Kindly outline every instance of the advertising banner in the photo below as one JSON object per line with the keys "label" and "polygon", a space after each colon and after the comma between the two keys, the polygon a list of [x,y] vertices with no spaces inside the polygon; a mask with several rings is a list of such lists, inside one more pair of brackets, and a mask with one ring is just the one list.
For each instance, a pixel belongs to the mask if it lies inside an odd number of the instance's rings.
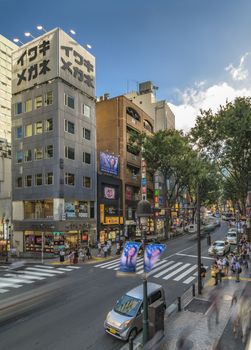
{"label": "advertising banner", "polygon": [[137,256],[141,243],[139,242],[127,242],[125,245],[121,258],[119,271],[124,272],[136,272],[136,268]]}
{"label": "advertising banner", "polygon": [[115,188],[106,186],[104,188],[104,197],[107,199],[115,199]]}
{"label": "advertising banner", "polygon": [[104,172],[118,176],[119,165],[119,159],[118,157],[107,153],[101,152],[100,153],[100,164],[101,172]]}
{"label": "advertising banner", "polygon": [[166,248],[166,245],[164,244],[149,244],[151,245],[147,245],[145,250],[144,257],[144,271],[147,273],[151,271],[155,264],[158,260],[160,256]]}

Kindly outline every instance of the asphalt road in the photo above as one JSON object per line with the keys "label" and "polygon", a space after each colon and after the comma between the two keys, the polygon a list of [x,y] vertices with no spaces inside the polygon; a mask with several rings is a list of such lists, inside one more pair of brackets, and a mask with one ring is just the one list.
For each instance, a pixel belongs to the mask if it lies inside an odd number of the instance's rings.
{"label": "asphalt road", "polygon": [[[141,283],[141,275],[121,277],[112,269],[98,268],[94,265],[84,265],[80,269],[66,275],[62,278],[58,277],[52,281],[36,286],[30,291],[27,286],[23,292],[16,291],[16,294],[11,296],[14,305],[2,310],[0,316],[0,348],[10,350],[60,350],[64,349],[79,350],[112,350],[119,349],[124,343],[104,333],[103,324],[106,314],[113,307],[115,302],[122,294]],[[166,258],[175,262],[182,262],[182,264],[197,264],[197,241],[190,236],[187,235],[167,242],[167,249],[162,258]],[[167,304],[170,304],[190,286],[180,282],[176,282],[171,279],[165,280],[151,276],[149,280],[163,285],[166,292]],[[208,248],[206,239],[202,239],[202,260],[204,264],[209,266],[211,262],[207,253]],[[212,241],[224,237],[228,227],[224,224],[212,233]],[[19,303],[20,298],[26,294],[30,296],[28,301]]]}

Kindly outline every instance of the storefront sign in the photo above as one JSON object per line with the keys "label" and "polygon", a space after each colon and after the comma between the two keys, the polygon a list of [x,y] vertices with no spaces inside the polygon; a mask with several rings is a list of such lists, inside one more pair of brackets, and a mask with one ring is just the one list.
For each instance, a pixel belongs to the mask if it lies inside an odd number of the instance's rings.
{"label": "storefront sign", "polygon": [[104,212],[104,204],[100,204],[100,223],[104,223],[104,217],[105,219]]}
{"label": "storefront sign", "polygon": [[103,172],[115,175],[116,176],[118,176],[119,168],[119,159],[118,157],[104,152],[100,152],[100,168],[101,172]]}
{"label": "storefront sign", "polygon": [[105,221],[104,224],[123,224],[123,217],[120,217],[120,223],[119,221],[119,217],[105,217]]}
{"label": "storefront sign", "polygon": [[125,199],[128,200],[132,200],[133,198],[133,188],[129,186],[126,186],[125,191]]}
{"label": "storefront sign", "polygon": [[104,186],[104,197],[107,199],[115,199],[115,188],[106,186],[105,188]]}
{"label": "storefront sign", "polygon": [[82,242],[88,242],[88,234],[84,233],[83,232],[81,239],[82,237]]}

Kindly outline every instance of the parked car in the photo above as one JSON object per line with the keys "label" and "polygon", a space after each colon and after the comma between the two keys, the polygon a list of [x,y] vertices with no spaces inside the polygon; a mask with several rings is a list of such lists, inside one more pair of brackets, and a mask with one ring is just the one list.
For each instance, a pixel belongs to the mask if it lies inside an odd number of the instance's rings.
{"label": "parked car", "polygon": [[[143,327],[143,286],[142,284],[134,288],[125,294],[117,301],[115,306],[108,314],[104,323],[104,327],[106,332],[111,335],[122,340],[128,341],[129,337],[134,338],[137,334]],[[147,287],[149,306],[153,303],[158,300],[163,301],[163,306],[166,307],[165,294],[162,286],[158,284],[148,282]]]}
{"label": "parked car", "polygon": [[230,229],[227,234],[226,239],[226,241],[230,244],[237,244],[237,232],[233,230]]}
{"label": "parked car", "polygon": [[217,240],[209,247],[208,252],[209,255],[217,255],[222,256],[229,252],[230,250],[230,244],[226,241],[221,240]]}
{"label": "parked car", "polygon": [[186,231],[184,232],[192,233],[196,233],[197,231],[197,224],[188,224],[190,225],[186,225],[184,229]]}

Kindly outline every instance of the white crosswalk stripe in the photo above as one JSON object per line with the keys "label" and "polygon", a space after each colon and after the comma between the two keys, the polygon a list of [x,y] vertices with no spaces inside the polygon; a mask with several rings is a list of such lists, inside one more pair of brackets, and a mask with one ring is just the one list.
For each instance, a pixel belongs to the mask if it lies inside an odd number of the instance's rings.
{"label": "white crosswalk stripe", "polygon": [[[23,267],[20,269],[11,270],[11,273],[7,273],[0,277],[0,295],[11,291],[12,288],[19,288],[25,285],[29,285],[38,281],[42,281],[49,277],[55,277],[66,273],[67,272],[72,272],[81,267],[73,266],[66,266],[58,268],[56,267],[45,265],[37,265],[33,265],[33,267]],[[3,271],[8,272],[8,270]]]}
{"label": "white crosswalk stripe", "polygon": [[[166,281],[171,279],[176,282],[180,282],[186,284],[188,284],[195,280],[198,274],[193,271],[197,269],[197,264],[191,265],[190,263],[176,262],[172,260],[168,260],[168,258],[164,259],[160,260],[155,264],[153,269],[148,273],[148,277],[152,276],[154,278],[159,278]],[[109,270],[119,271],[120,267],[120,258],[112,261],[101,263],[94,266],[94,267]],[[136,271],[136,275],[141,275],[144,271],[144,263],[143,256],[137,259]]]}

